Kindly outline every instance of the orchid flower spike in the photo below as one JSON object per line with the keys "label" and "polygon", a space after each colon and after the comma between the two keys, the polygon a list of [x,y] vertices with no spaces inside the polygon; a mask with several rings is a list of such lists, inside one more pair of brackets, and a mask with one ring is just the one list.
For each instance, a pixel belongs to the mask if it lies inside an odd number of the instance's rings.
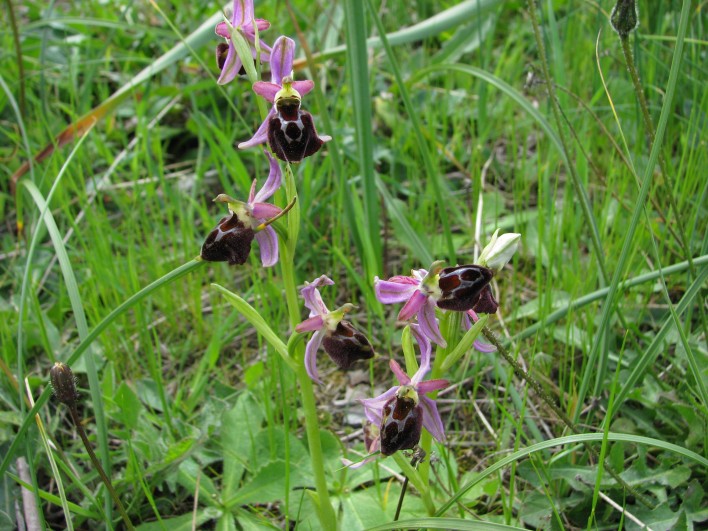
{"label": "orchid flower spike", "polygon": [[285,162],[300,162],[304,158],[315,154],[331,137],[318,135],[311,113],[300,109],[301,98],[315,87],[312,80],[295,81],[292,76],[295,42],[282,35],[274,44],[270,57],[271,72],[272,78],[270,83],[260,81],[253,84],[253,90],[274,105],[252,138],[237,145],[241,150],[266,142],[277,157]]}
{"label": "orchid flower spike", "polygon": [[[216,34],[225,38],[228,42],[217,45],[216,54],[217,65],[221,73],[217,80],[218,84],[226,84],[235,78],[237,74],[245,73],[242,61],[237,52],[232,39],[232,31],[239,31],[249,44],[252,55],[255,59],[257,53],[256,46],[256,32],[266,31],[270,25],[269,21],[254,18],[254,11],[253,0],[233,0],[233,12],[230,21],[225,21],[218,24],[215,29]],[[258,44],[261,53],[260,60],[267,63],[270,59],[271,48],[259,39]]]}
{"label": "orchid flower spike", "polygon": [[354,361],[370,359],[374,356],[374,350],[366,336],[351,325],[344,317],[354,306],[350,304],[346,304],[334,311],[330,312],[321,297],[318,287],[335,284],[328,276],[323,275],[307,284],[300,291],[306,306],[310,311],[309,318],[297,325],[296,331],[300,333],[315,331],[307,344],[304,362],[308,374],[312,380],[318,383],[322,383],[319,378],[316,361],[316,353],[321,345],[324,350],[340,369],[348,369]]}
{"label": "orchid flower spike", "polygon": [[208,261],[227,261],[230,265],[243,264],[249,256],[252,242],[254,238],[259,242],[262,263],[265,268],[275,265],[278,260],[278,239],[275,230],[269,225],[288,211],[292,204],[284,209],[264,201],[272,196],[282,184],[282,174],[278,163],[267,151],[265,153],[269,160],[270,168],[269,175],[263,187],[256,193],[256,180],[253,181],[247,202],[241,202],[225,194],[220,194],[214,201],[227,203],[231,215],[222,218],[216,228],[209,234],[202,247],[201,258]]}

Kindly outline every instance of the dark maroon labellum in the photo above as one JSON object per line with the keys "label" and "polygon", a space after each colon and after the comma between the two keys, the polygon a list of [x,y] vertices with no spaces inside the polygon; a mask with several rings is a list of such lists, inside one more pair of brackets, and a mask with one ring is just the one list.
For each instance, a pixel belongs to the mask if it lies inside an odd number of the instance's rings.
{"label": "dark maroon labellum", "polygon": [[374,351],[372,346],[364,334],[355,329],[348,321],[341,321],[333,332],[327,335],[323,339],[323,347],[325,351],[339,368],[345,370],[349,368],[355,361],[370,359],[374,356]]}
{"label": "dark maroon labellum", "polygon": [[[473,309],[480,299],[480,295],[487,287],[493,276],[492,270],[478,265],[464,265],[445,268],[440,272],[439,285],[442,295],[437,304],[439,308],[455,311],[465,311]],[[492,292],[489,290],[489,298]],[[493,312],[481,312],[485,313],[495,313]],[[484,307],[489,308],[489,304]]]}
{"label": "dark maroon labellum", "polygon": [[399,450],[412,449],[417,445],[421,437],[423,418],[423,411],[421,406],[416,404],[412,398],[395,396],[384,405],[382,413],[382,422],[380,431],[381,453],[387,457]]}
{"label": "dark maroon labellum", "polygon": [[268,122],[268,144],[278,159],[288,162],[298,162],[318,152],[324,143],[319,137],[315,128],[312,116],[309,112],[299,109],[299,100],[294,98],[281,100],[276,104],[277,112]]}
{"label": "dark maroon labellum", "polygon": [[490,314],[496,313],[498,306],[498,302],[494,299],[491,288],[488,284],[480,294],[477,302],[472,309],[477,313]]}
{"label": "dark maroon labellum", "polygon": [[208,235],[201,249],[201,258],[207,261],[227,261],[229,265],[244,264],[250,253],[251,245],[256,233],[251,229],[245,226],[235,213],[232,214],[221,219],[218,226]]}

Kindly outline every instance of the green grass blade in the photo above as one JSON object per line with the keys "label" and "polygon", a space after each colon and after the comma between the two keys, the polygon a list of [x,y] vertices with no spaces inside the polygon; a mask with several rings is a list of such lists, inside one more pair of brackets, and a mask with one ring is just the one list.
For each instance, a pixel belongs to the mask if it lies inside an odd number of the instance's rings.
{"label": "green grass blade", "polygon": [[525,528],[521,528],[509,525],[473,520],[466,520],[454,518],[438,518],[430,517],[428,518],[420,518],[401,520],[370,528],[365,531],[383,531],[401,529],[444,529],[453,531],[493,531],[516,530],[521,531]]}
{"label": "green grass blade", "polygon": [[[19,392],[20,412],[24,413],[25,405],[22,384],[24,380],[24,329],[25,303],[28,294],[30,275],[35,251],[39,242],[39,237],[42,232],[40,223],[32,236],[27,254],[20,292],[18,328],[17,333],[17,363],[18,379],[20,383]],[[55,232],[51,233],[50,224],[54,223],[49,210],[49,202],[62,181],[63,177],[71,162],[83,143],[83,137],[70,153],[60,170],[49,193],[47,202],[43,202],[43,198],[31,180],[23,183],[32,194],[35,190],[40,199],[37,203],[40,213],[39,220],[43,219],[52,236],[55,247],[58,230],[54,225]],[[80,317],[77,312],[83,317],[83,310],[79,297],[77,306],[76,292],[73,292],[74,297],[71,301],[78,325]],[[61,484],[61,477],[56,474],[56,465],[51,454],[49,457],[53,470],[57,476],[57,483]],[[69,261],[65,250],[62,256],[57,249],[57,256],[65,259],[64,268]],[[19,217],[21,198],[21,194],[17,194],[18,212]],[[66,501],[62,488],[60,486],[60,492],[63,506]],[[40,423],[40,434],[46,436],[42,428]],[[27,460],[32,464],[32,456],[30,455]],[[104,449],[107,453],[107,436]],[[22,127],[23,137],[27,141],[24,132],[24,127]],[[21,125],[21,116],[17,115]],[[37,415],[38,423],[42,422]],[[71,527],[71,521],[66,524]],[[34,417],[30,416],[28,422]],[[62,237],[58,237],[59,243]],[[74,281],[74,289],[77,286]],[[70,288],[67,282],[67,290]],[[99,437],[101,432],[99,429]]]}
{"label": "green grass blade", "polygon": [[369,258],[377,267],[376,271],[367,271],[368,276],[380,273],[382,269],[382,244],[380,234],[380,215],[373,163],[373,149],[374,139],[372,129],[372,113],[371,96],[369,88],[368,53],[366,39],[366,21],[364,4],[359,0],[345,0],[347,55],[347,62],[355,121],[356,141],[359,167],[363,183],[365,223],[374,256]]}
{"label": "green grass blade", "polygon": [[456,503],[473,487],[489,476],[530,454],[558,446],[571,445],[589,442],[601,442],[605,439],[614,442],[625,442],[659,448],[676,454],[693,461],[704,467],[708,467],[708,459],[690,450],[662,440],[629,434],[611,433],[593,433],[591,434],[580,434],[557,438],[541,442],[515,452],[485,469],[474,479],[465,485],[444,505],[438,511],[438,515],[444,514]]}
{"label": "green grass blade", "polygon": [[431,157],[428,142],[422,131],[422,125],[419,117],[420,113],[414,108],[412,103],[395,56],[385,34],[385,29],[381,20],[371,4],[371,0],[367,0],[367,4],[381,37],[381,41],[394,74],[395,79],[409,119],[412,123],[418,146],[423,159],[428,180],[431,182],[438,208],[444,237],[447,249],[448,260],[452,265],[457,263],[456,251],[453,243],[449,217],[443,196],[444,183],[440,174],[436,169]]}
{"label": "green grass blade", "polygon": [[[71,513],[95,520],[100,521],[104,516],[93,512],[77,504],[70,502],[67,503]],[[38,491],[39,497],[57,506],[61,506],[61,502],[60,497],[43,490]],[[23,481],[16,475],[8,472],[7,476],[19,485],[27,490],[31,490],[32,486]]]}
{"label": "green grass blade", "polygon": [[[650,344],[634,364],[631,373],[623,382],[623,384],[617,395],[615,409],[620,408],[622,404],[646,370],[653,362],[659,353],[665,337],[671,328],[675,325],[675,321],[672,315],[668,315],[662,326]],[[699,273],[697,277],[686,291],[676,307],[675,311],[676,315],[680,315],[686,311],[700,293],[702,288],[708,277],[708,266],[704,266]],[[699,370],[695,375],[698,379],[702,378]],[[693,262],[698,265],[698,260]]]}
{"label": "green grass blade", "polygon": [[422,267],[428,267],[435,259],[430,250],[430,246],[428,242],[424,240],[410,224],[402,211],[401,211],[381,179],[377,177],[376,182],[389,212],[402,231],[399,237],[403,242],[407,243],[410,248]]}
{"label": "green grass blade", "polygon": [[596,366],[604,336],[604,332],[608,328],[610,319],[615,309],[615,299],[620,281],[633,246],[634,235],[637,229],[640,217],[644,211],[646,200],[653,181],[652,176],[657,163],[669,116],[673,110],[673,98],[675,93],[683,50],[683,45],[688,25],[691,0],[683,0],[683,4],[679,26],[676,46],[674,52],[665,96],[655,138],[643,176],[642,183],[620,253],[602,310],[599,327],[596,333],[591,352],[585,364],[576,402],[580,407],[576,408],[573,417],[573,422],[578,423],[589,388],[593,370]]}
{"label": "green grass blade", "polygon": [[[609,292],[609,287],[605,287],[578,298],[572,301],[565,306],[547,315],[540,321],[526,328],[512,337],[511,341],[519,341],[532,336],[545,327],[565,317],[572,311],[583,307],[607,296]],[[686,271],[688,270],[690,266],[687,260],[659,270],[650,272],[624,281],[619,284],[619,289],[624,290],[639,285],[656,280],[662,275],[669,275]],[[703,255],[694,259],[694,265],[697,267],[708,264],[708,255]]]}
{"label": "green grass blade", "polygon": [[290,368],[297,371],[297,364],[289,355],[287,346],[278,336],[276,332],[269,326],[259,312],[246,301],[236,294],[217,284],[212,284],[212,287],[221,293],[227,300],[231,304],[247,319],[279,354]]}
{"label": "green grass blade", "polygon": [[569,162],[564,152],[562,143],[560,139],[549,123],[539,111],[518,91],[513,87],[498,77],[490,73],[473,66],[463,64],[454,63],[450,64],[445,64],[433,65],[420,69],[410,81],[415,82],[431,74],[438,73],[443,74],[448,71],[455,71],[468,74],[484,81],[498,89],[517,103],[528,114],[535,120],[557,149],[566,167],[569,167]]}
{"label": "green grass blade", "polygon": [[[195,259],[186,263],[148,285],[136,293],[113,310],[99,323],[77,347],[66,362],[70,366],[76,362],[102,332],[120,316],[154,291],[175,281],[206,263]],[[42,393],[24,419],[0,465],[0,476],[6,472],[16,453],[24,436],[34,417],[49,399],[52,393],[51,387],[47,386]]]}
{"label": "green grass blade", "polygon": [[36,419],[41,441],[50,464],[52,475],[56,483],[58,493],[62,508],[64,512],[64,519],[66,523],[66,529],[73,531],[74,527],[70,509],[63,483],[62,477],[57,466],[53,451],[50,446],[49,440],[43,423],[39,415],[37,415]]}
{"label": "green grass blade", "polygon": [[[26,180],[21,183],[29,192],[43,215],[43,219],[49,233],[60,267],[80,338],[85,339],[88,335],[88,327],[81,297],[74,272],[60,232],[46,201],[37,187],[30,181]],[[104,415],[102,394],[98,374],[93,357],[88,355],[85,359],[86,368],[96,425],[98,447],[103,467],[109,475],[111,469],[108,445],[108,435]],[[107,495],[105,511],[109,520],[112,508],[112,500]],[[54,191],[60,181],[60,175],[55,182],[52,191]],[[73,154],[82,145],[81,141],[75,147]],[[70,159],[64,164],[63,169],[68,166]],[[27,263],[28,270],[31,264]]]}
{"label": "green grass blade", "polygon": [[[395,32],[387,34],[387,38],[390,45],[395,46],[419,41],[429,37],[437,35],[499,7],[499,0],[466,0],[419,23]],[[342,45],[323,51],[320,56],[332,56],[346,51],[346,46]],[[383,46],[380,37],[372,37],[366,40],[366,48],[373,49]]]}

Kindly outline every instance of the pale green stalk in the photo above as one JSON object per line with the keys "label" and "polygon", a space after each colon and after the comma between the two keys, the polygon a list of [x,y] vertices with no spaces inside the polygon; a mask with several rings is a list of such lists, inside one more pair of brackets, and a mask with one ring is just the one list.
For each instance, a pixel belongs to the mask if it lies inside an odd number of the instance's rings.
{"label": "pale green stalk", "polygon": [[[305,426],[308,438],[308,445],[317,494],[317,499],[316,503],[319,519],[323,529],[336,529],[336,516],[329,496],[320,436],[319,424],[312,380],[307,373],[304,363],[304,348],[301,342],[294,345],[298,355],[296,359],[296,372],[299,383],[302,405],[305,416]],[[281,270],[285,290],[290,326],[293,330],[300,321],[300,306],[297,294],[297,287],[294,264],[294,256],[300,226],[299,207],[297,202],[288,217],[288,238],[282,247]],[[293,174],[289,164],[286,164],[285,179],[286,194],[288,202],[296,199],[297,193]],[[291,220],[292,215],[296,216]]]}
{"label": "pale green stalk", "polygon": [[[297,375],[300,389],[302,405],[304,411],[309,450],[317,494],[316,505],[319,519],[324,529],[336,529],[336,516],[329,497],[319,430],[319,425],[312,381],[306,371],[304,363],[304,350],[300,341],[291,345],[297,352],[295,356],[276,335],[263,319],[261,315],[236,294],[217,286],[227,298],[241,310],[247,318],[279,353],[286,363]],[[294,204],[287,217],[287,236],[281,239],[279,262],[283,281],[291,331],[300,321],[300,307],[297,291],[297,281],[294,264],[294,258],[300,227],[300,206],[297,200],[297,190],[293,171],[289,163],[285,163],[284,176],[287,204]],[[251,60],[248,44],[238,31],[232,31],[232,39],[252,83],[257,80],[257,73]],[[268,110],[261,98],[257,98],[261,119],[266,119]]]}
{"label": "pale green stalk", "polygon": [[321,444],[319,424],[312,380],[307,373],[304,363],[299,359],[297,374],[300,390],[303,410],[305,417],[305,426],[308,439],[308,444],[317,495],[316,505],[319,519],[323,529],[337,530],[337,519],[329,495],[327,480],[325,474],[323,453]]}
{"label": "pale green stalk", "polygon": [[[446,347],[437,347],[433,361],[429,379],[434,379],[441,378],[443,374],[442,367],[447,357],[453,349],[452,345],[457,343],[456,339],[460,328],[461,318],[461,313],[457,312],[448,312],[444,314],[440,320],[440,327],[441,333],[448,343]],[[419,466],[419,473],[425,485],[429,490],[430,474],[430,459],[425,459]],[[424,430],[419,445],[425,451],[427,456],[431,455],[433,436],[426,430]],[[429,398],[434,400],[437,396],[438,392],[436,391],[429,394]]]}

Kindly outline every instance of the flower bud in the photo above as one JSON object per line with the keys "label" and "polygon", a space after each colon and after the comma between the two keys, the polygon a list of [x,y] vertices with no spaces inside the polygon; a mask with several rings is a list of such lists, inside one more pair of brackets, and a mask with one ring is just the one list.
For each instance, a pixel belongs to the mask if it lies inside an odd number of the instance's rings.
{"label": "flower bud", "polygon": [[521,235],[517,233],[509,233],[498,236],[498,228],[488,245],[483,250],[477,262],[481,265],[486,267],[496,272],[500,271],[510,260],[517,249],[520,241]]}
{"label": "flower bud", "polygon": [[417,393],[411,387],[402,386],[393,398],[384,405],[382,412],[382,420],[380,432],[381,453],[385,456],[389,456],[399,450],[411,449],[415,447],[420,440],[423,423],[423,408],[419,405]]}
{"label": "flower bud", "polygon": [[221,219],[218,225],[207,237],[202,247],[200,256],[203,260],[210,261],[227,261],[230,265],[243,264],[248,258],[251,248],[251,244],[255,236],[254,230],[246,226],[239,218],[237,214],[233,213]]}
{"label": "flower bud", "polygon": [[613,8],[610,17],[610,21],[611,25],[621,38],[625,38],[638,27],[638,13],[635,0],[617,0],[616,4]]}
{"label": "flower bud", "polygon": [[76,382],[72,371],[69,366],[60,362],[56,362],[50,370],[50,381],[55,395],[59,401],[69,406],[73,406],[79,397],[76,387]]}
{"label": "flower bud", "polygon": [[467,311],[474,308],[480,299],[480,295],[487,287],[493,276],[493,270],[479,265],[465,265],[461,266],[443,268],[439,275],[438,286],[442,294],[437,301],[438,307],[448,310],[457,311]]}
{"label": "flower bud", "polygon": [[355,361],[370,359],[374,356],[374,351],[372,346],[364,334],[357,330],[348,321],[340,321],[333,332],[327,334],[323,339],[322,344],[325,351],[340,369],[347,370]]}

